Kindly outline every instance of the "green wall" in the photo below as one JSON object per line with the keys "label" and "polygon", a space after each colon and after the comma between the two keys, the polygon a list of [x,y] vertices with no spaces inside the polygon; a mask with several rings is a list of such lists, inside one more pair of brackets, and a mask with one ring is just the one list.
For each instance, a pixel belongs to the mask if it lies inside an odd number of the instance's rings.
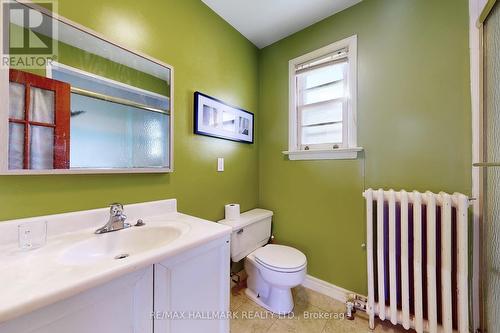
{"label": "green wall", "polygon": [[[259,165],[260,175],[259,206],[275,210],[274,229],[277,241],[294,246],[305,252],[308,258],[308,271],[311,275],[356,292],[366,293],[366,256],[361,246],[365,238],[364,202],[361,194],[364,188],[423,190],[471,193],[471,129],[468,48],[468,4],[466,0],[365,0],[359,4],[309,27],[260,51],[259,62],[260,83],[259,116]],[[354,34],[358,35],[358,144],[365,149],[357,160],[302,161],[290,161],[280,152],[288,149],[288,60]]]}
{"label": "green wall", "polygon": [[[193,92],[199,90],[256,113],[258,105],[258,49],[198,0],[162,0],[143,2],[135,0],[59,0],[59,12],[64,16],[96,31],[111,39],[143,52],[174,66],[174,174],[24,176],[0,176],[0,220],[102,207],[114,201],[128,203],[177,197],[180,211],[213,220],[223,218],[223,205],[230,202],[240,202],[243,210],[254,208],[258,201],[258,159],[257,144],[250,145],[193,135]],[[226,172],[216,173],[216,157],[225,157]]]}

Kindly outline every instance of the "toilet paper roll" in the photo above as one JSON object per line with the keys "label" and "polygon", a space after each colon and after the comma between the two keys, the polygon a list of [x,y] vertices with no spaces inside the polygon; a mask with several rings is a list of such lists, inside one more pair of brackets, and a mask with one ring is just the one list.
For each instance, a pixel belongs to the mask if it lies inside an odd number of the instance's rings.
{"label": "toilet paper roll", "polygon": [[237,219],[240,217],[240,205],[238,204],[233,203],[225,205],[225,218],[230,220]]}

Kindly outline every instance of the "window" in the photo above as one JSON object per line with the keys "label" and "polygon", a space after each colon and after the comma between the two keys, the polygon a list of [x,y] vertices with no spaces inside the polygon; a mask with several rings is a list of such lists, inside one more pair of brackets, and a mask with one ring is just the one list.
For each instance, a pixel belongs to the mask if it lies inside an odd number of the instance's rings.
{"label": "window", "polygon": [[289,149],[286,153],[290,159],[325,159],[356,158],[357,152],[361,150],[356,144],[356,51],[357,37],[353,36],[297,58],[290,61],[289,65],[290,87],[289,140]]}

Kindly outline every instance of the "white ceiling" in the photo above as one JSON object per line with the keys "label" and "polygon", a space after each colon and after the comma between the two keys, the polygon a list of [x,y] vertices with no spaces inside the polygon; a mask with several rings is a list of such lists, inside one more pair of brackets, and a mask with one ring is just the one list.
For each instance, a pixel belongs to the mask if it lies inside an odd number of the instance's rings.
{"label": "white ceiling", "polygon": [[201,0],[242,34],[260,48],[267,46],[308,26],[345,9],[362,1],[363,0]]}

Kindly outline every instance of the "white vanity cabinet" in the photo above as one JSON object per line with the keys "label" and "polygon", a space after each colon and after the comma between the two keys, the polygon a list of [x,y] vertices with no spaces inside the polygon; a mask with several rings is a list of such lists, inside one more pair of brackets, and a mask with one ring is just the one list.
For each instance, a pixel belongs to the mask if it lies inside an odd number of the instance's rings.
{"label": "white vanity cabinet", "polygon": [[156,333],[191,333],[195,332],[214,333],[229,333],[229,322],[227,315],[229,308],[229,236],[225,236],[176,255],[144,269],[122,276],[104,284],[7,322],[0,325],[0,333]]}
{"label": "white vanity cabinet", "polygon": [[229,247],[229,235],[220,239],[211,242],[170,259],[165,260],[154,266],[154,302],[155,312],[154,333],[192,333],[196,332],[211,333],[229,333],[229,321],[228,317],[230,292],[229,276],[230,272]]}
{"label": "white vanity cabinet", "polygon": [[62,301],[53,304],[12,320],[0,325],[0,333],[109,333],[113,332],[128,333],[141,333],[152,332],[153,328],[151,317],[153,309],[153,266],[151,266],[118,278],[92,289],[88,290]]}
{"label": "white vanity cabinet", "polygon": [[[105,208],[0,222],[0,322],[0,333],[229,333],[229,321],[230,227],[177,212],[175,199],[124,205],[129,221],[143,220],[144,225],[102,234],[94,234],[109,217],[109,209]],[[47,222],[47,243],[43,247],[29,251],[20,251],[18,245],[18,226],[22,224],[40,223]]]}

